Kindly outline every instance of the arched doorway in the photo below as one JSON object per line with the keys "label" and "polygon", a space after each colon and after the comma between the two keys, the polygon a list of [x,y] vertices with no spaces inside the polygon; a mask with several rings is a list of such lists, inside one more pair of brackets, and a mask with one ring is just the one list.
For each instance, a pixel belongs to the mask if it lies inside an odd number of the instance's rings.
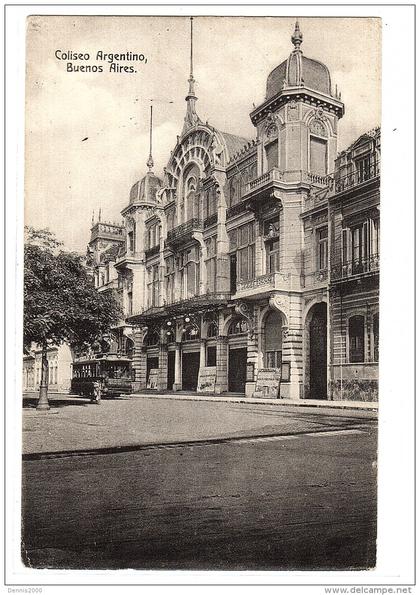
{"label": "arched doorway", "polygon": [[309,371],[309,393],[305,396],[312,399],[327,399],[327,305],[323,301],[314,305],[311,309],[308,315],[309,323]]}
{"label": "arched doorway", "polygon": [[271,310],[267,315],[265,319],[264,330],[264,367],[269,368],[281,368],[282,356],[282,332],[283,320],[280,312],[273,310]]}

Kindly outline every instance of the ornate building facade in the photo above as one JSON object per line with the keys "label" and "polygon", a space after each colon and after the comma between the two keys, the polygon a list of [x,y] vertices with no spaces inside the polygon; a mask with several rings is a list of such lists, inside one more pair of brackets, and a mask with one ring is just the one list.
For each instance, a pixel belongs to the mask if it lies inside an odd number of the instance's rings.
{"label": "ornate building facade", "polygon": [[[149,172],[131,188],[128,205],[123,209],[122,241],[113,255],[113,265],[127,318],[121,326],[129,329],[134,342],[135,389],[145,389],[153,368],[157,390],[196,390],[206,372],[214,375],[210,390],[216,394],[227,392],[255,395],[257,377],[261,370],[281,370],[279,398],[367,398],[362,389],[356,392],[349,379],[356,372],[348,366],[349,382],[337,384],[337,374],[344,379],[343,342],[355,343],[353,327],[361,322],[351,322],[350,338],[343,339],[344,323],[338,324],[337,304],[357,303],[352,295],[362,293],[361,299],[378,299],[363,273],[362,287],[334,274],[337,266],[343,271],[349,253],[339,247],[343,239],[342,225],[352,225],[348,217],[342,217],[343,207],[357,192],[357,188],[338,190],[348,174],[359,141],[336,159],[338,124],[345,108],[324,64],[304,56],[301,47],[303,36],[296,22],[291,54],[268,75],[265,101],[249,114],[255,129],[255,138],[247,139],[223,132],[200,120],[195,107],[197,100],[191,63],[185,122],[162,176],[154,175],[151,150],[147,164]],[[355,200],[354,209],[365,210],[364,195]],[[374,326],[374,311],[370,309],[364,325]],[[366,352],[372,358],[375,339],[370,340]],[[95,269],[99,273],[101,255]]]}

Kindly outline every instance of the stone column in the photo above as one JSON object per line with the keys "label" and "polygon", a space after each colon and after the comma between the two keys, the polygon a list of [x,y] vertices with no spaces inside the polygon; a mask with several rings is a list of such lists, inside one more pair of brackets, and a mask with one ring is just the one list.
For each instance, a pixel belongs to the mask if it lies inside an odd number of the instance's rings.
{"label": "stone column", "polygon": [[284,330],[283,335],[283,356],[282,361],[290,363],[290,381],[288,394],[281,394],[282,398],[298,399],[302,398],[303,387],[302,380],[303,382],[302,345],[302,328],[289,328]]}
{"label": "stone column", "polygon": [[132,367],[133,365],[134,375],[133,390],[135,391],[146,388],[146,355],[145,350],[143,353],[143,331],[138,326],[134,331],[133,342],[134,340],[134,349]]}
{"label": "stone column", "polygon": [[247,381],[245,384],[245,393],[247,397],[251,397],[255,391],[255,387],[256,383],[255,381],[256,375],[258,368],[258,334],[255,332],[248,332],[247,341],[247,364],[251,364],[254,369],[254,381]]}
{"label": "stone column", "polygon": [[218,336],[216,344],[216,375],[215,394],[220,394],[228,390],[227,366],[228,350],[228,336]]}
{"label": "stone column", "polygon": [[200,363],[199,365],[200,369],[206,367],[206,346],[207,340],[206,338],[202,338],[200,342]]}
{"label": "stone column", "polygon": [[182,386],[181,381],[181,343],[177,341],[175,345],[175,369],[174,378],[173,391],[177,391],[181,390]]}
{"label": "stone column", "polygon": [[165,390],[167,387],[167,376],[168,358],[168,354],[167,343],[160,343],[159,350],[159,373],[158,390]]}

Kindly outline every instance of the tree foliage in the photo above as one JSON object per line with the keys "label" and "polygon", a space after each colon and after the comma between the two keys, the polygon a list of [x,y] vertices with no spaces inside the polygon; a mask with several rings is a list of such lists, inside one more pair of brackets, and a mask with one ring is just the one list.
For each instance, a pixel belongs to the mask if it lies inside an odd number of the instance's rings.
{"label": "tree foliage", "polygon": [[100,293],[95,289],[93,281],[85,267],[83,257],[73,252],[64,251],[52,233],[47,230],[36,230],[32,228],[26,228],[24,259],[25,272],[24,279],[24,342],[27,347],[33,342],[40,344],[59,344],[65,341],[76,349],[92,343],[109,330],[110,326],[115,323],[121,316],[120,308],[113,294],[109,292]]}

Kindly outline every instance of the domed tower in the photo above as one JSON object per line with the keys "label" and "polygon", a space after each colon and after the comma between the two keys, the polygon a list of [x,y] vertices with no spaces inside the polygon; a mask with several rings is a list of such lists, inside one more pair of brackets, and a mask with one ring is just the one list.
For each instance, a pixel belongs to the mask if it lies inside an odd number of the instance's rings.
{"label": "domed tower", "polygon": [[297,21],[291,40],[294,48],[288,58],[275,68],[269,75],[267,80],[265,101],[250,114],[251,120],[256,127],[260,146],[258,163],[259,175],[274,169],[278,170],[284,182],[306,182],[321,186],[326,184],[326,176],[333,173],[337,146],[337,123],[344,113],[344,106],[337,91],[333,94],[330,74],[327,66],[316,60],[304,56],[301,47],[304,38]]}
{"label": "domed tower", "polygon": [[[162,180],[152,172],[154,164],[152,154],[152,120],[153,112],[151,106],[150,117],[150,143],[149,156],[146,163],[148,170],[144,177],[135,183],[130,190],[129,203],[121,212],[125,220],[126,238],[126,245],[124,253],[117,262],[116,266],[120,274],[120,285],[123,289],[123,303],[126,316],[142,309],[145,287],[145,252],[149,246],[146,242],[148,236],[147,229],[150,222],[157,218],[157,213],[162,210],[159,200],[159,194],[163,184]],[[158,235],[156,241],[159,241]]]}

